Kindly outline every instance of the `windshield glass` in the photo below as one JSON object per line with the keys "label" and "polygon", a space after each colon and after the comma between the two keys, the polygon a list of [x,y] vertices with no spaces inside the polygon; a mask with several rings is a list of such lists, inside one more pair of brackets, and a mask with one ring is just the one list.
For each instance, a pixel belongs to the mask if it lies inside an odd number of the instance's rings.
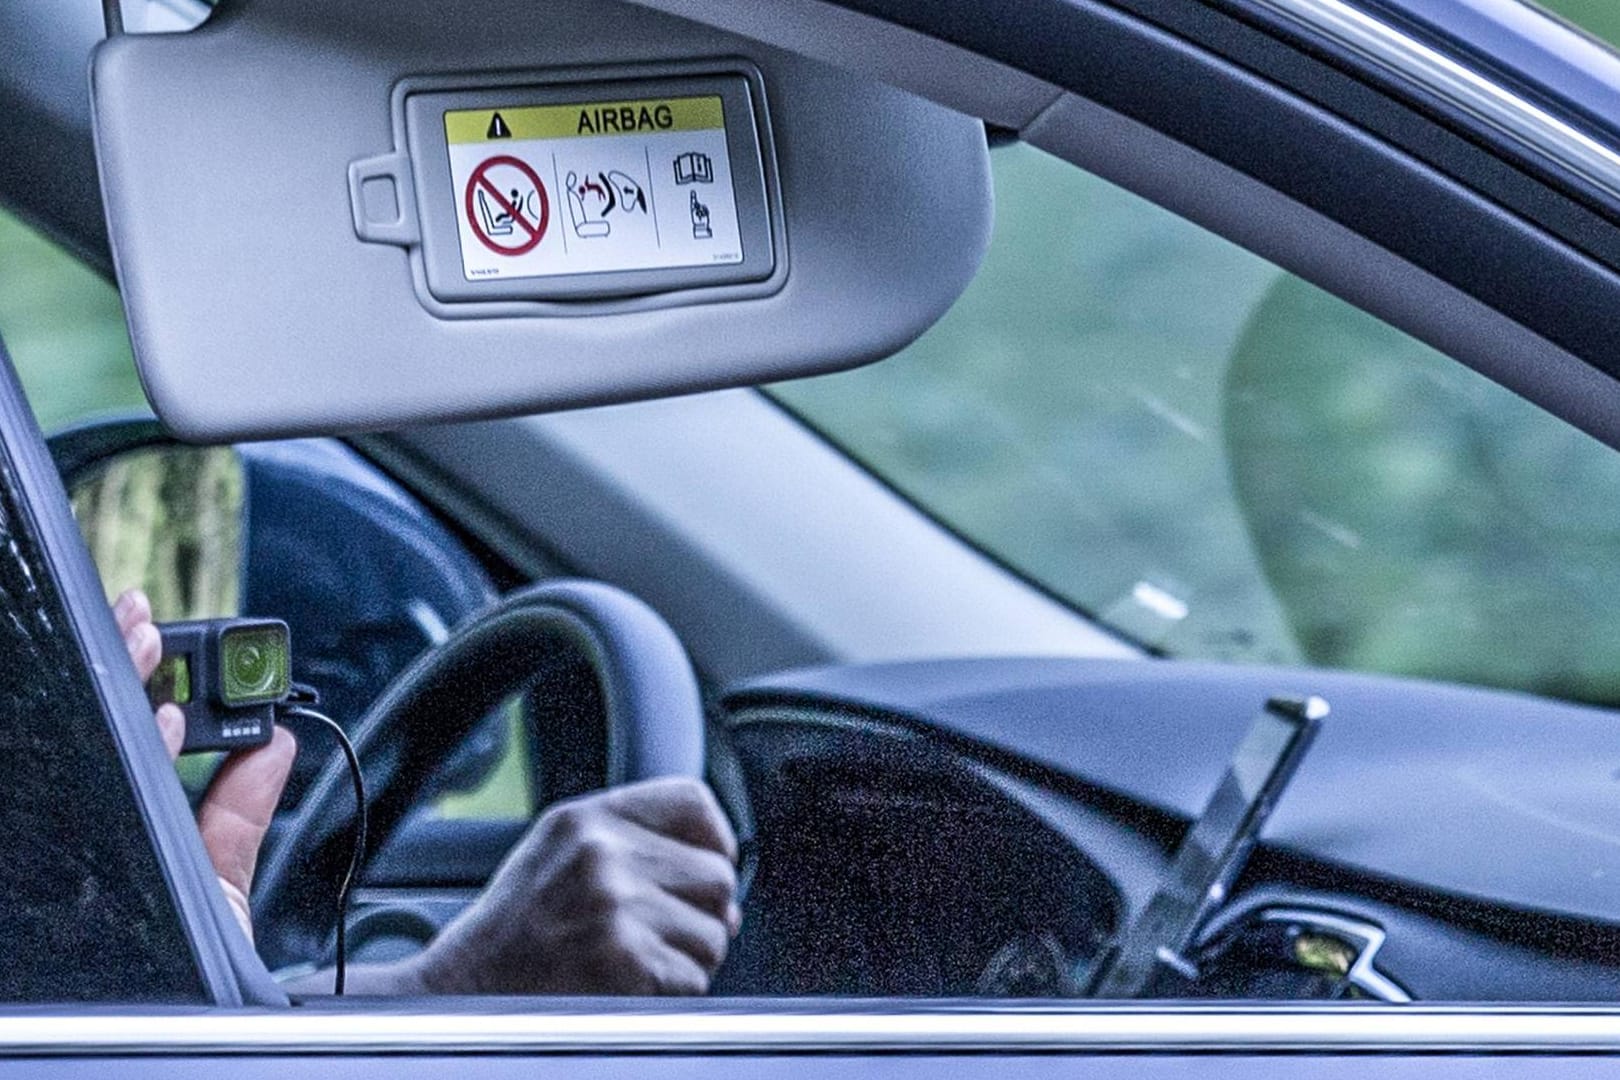
{"label": "windshield glass", "polygon": [[771,393],[922,507],[1009,566],[1130,638],[1174,656],[1313,665],[1456,680],[1595,701],[1620,701],[1620,514],[1620,455],[1460,364],[1266,262],[1141,199],[1023,145],[993,154],[998,212],[994,240],[978,279],[939,325],[899,356],[865,369],[776,387]]}
{"label": "windshield glass", "polygon": [[1620,41],[1620,5],[1610,0],[1524,0],[1532,6],[1539,7],[1561,17],[1594,35],[1612,43]]}

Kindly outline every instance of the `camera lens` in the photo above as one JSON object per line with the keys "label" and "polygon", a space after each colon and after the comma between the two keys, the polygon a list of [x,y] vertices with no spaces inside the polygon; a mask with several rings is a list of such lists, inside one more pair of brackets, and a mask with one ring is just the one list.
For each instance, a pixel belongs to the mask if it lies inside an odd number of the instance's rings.
{"label": "camera lens", "polygon": [[231,655],[231,670],[233,681],[241,693],[254,694],[263,693],[273,685],[275,673],[269,653],[256,644],[247,644],[233,651]]}
{"label": "camera lens", "polygon": [[227,706],[279,699],[287,693],[289,681],[288,639],[285,629],[275,625],[232,629],[224,632],[221,639],[221,669],[223,673],[222,695]]}

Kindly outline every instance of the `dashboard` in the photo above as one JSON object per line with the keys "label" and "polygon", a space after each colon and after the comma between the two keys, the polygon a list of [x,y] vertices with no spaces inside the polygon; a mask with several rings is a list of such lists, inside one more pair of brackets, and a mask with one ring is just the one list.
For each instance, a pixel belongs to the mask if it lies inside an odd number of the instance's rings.
{"label": "dashboard", "polygon": [[1115,938],[1152,896],[1181,839],[1211,796],[1249,722],[1269,697],[1321,695],[1333,710],[1275,809],[1241,878],[1200,934],[1174,996],[1277,999],[1612,1001],[1620,991],[1620,733],[1614,713],[1524,695],[1341,673],[1164,662],[971,660],[805,670],[748,683],[726,697],[727,735],[749,804],[744,930],[715,986],[716,994],[1064,997],[1078,993]]}

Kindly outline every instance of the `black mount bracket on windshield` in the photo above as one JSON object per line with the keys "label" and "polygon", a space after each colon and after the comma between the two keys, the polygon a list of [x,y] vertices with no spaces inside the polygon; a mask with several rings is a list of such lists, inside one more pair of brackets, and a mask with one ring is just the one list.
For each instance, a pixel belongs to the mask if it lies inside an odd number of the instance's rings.
{"label": "black mount bracket on windshield", "polygon": [[1205,921],[1225,902],[1231,888],[1247,862],[1265,822],[1301,762],[1329,708],[1320,697],[1270,699],[1250,726],[1201,816],[1192,824],[1150,900],[1095,968],[1088,985],[1088,996],[1115,999],[1168,996],[1200,977],[1197,967],[1187,958]]}

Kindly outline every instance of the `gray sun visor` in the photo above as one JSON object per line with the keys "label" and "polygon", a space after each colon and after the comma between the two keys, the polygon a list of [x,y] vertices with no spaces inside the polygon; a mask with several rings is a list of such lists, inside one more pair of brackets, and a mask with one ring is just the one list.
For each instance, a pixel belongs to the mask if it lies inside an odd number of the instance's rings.
{"label": "gray sun visor", "polygon": [[856,366],[894,353],[932,324],[968,284],[989,238],[992,193],[980,122],[897,90],[759,43],[629,4],[567,0],[409,0],[388,4],[334,4],[329,0],[256,0],[225,4],[192,33],[112,37],[98,48],[92,65],[96,137],[112,246],[142,380],[157,412],[180,436],[201,441],[353,431],[563,408],[777,380]]}

